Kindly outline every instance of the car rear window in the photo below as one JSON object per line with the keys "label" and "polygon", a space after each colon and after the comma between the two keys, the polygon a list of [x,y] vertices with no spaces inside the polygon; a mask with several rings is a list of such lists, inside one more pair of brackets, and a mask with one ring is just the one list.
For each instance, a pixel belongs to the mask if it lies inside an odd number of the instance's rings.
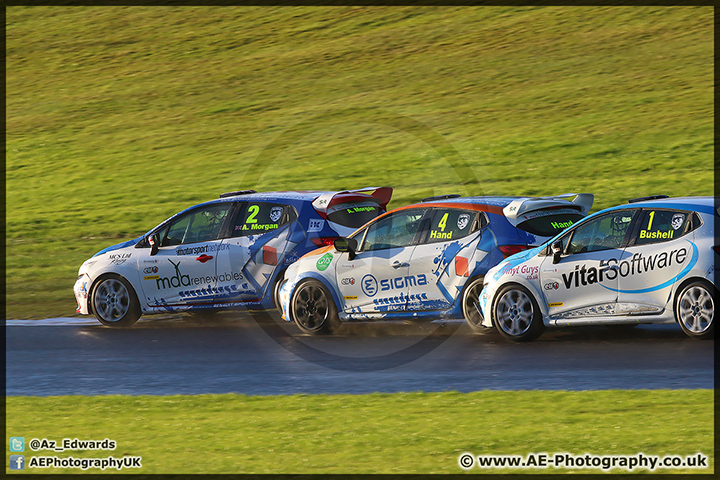
{"label": "car rear window", "polygon": [[334,206],[328,211],[327,219],[332,222],[348,227],[354,228],[358,228],[383,213],[384,209],[377,204],[372,202],[354,202],[352,203],[346,203]]}
{"label": "car rear window", "polygon": [[517,227],[534,235],[545,236],[554,236],[585,217],[578,212],[566,209],[559,211],[544,211],[532,212],[526,215],[526,219],[518,224]]}

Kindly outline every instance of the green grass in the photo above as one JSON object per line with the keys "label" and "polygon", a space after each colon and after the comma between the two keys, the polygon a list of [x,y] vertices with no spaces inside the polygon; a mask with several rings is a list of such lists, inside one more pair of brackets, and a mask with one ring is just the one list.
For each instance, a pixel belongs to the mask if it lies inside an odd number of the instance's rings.
{"label": "green grass", "polygon": [[[254,397],[233,394],[188,396],[8,397],[7,402],[7,435],[60,441],[64,438],[115,440],[118,448],[111,452],[26,452],[26,458],[40,454],[86,458],[142,456],[143,470],[127,470],[132,473],[462,473],[457,460],[461,453],[520,455],[539,452],[605,455],[693,455],[700,452],[709,457],[709,470],[672,470],[672,472],[712,473],[714,468],[713,417],[713,390],[628,391],[540,392],[505,392],[501,391],[351,395],[305,395]],[[533,473],[572,472],[566,469],[522,470],[488,470],[497,473]],[[53,469],[47,473],[67,473],[71,470]],[[576,470],[580,473],[600,473],[596,470]],[[46,473],[40,470],[25,470],[25,473]]]}
{"label": "green grass", "polygon": [[596,194],[596,210],[647,194],[704,195],[713,194],[713,7],[226,7],[18,7],[7,7],[6,60],[7,315],[10,319],[74,315],[75,305],[71,290],[80,263],[101,248],[137,236],[184,207],[234,189],[340,189],[376,185],[394,186],[393,207],[441,193],[527,195],[588,191]]}

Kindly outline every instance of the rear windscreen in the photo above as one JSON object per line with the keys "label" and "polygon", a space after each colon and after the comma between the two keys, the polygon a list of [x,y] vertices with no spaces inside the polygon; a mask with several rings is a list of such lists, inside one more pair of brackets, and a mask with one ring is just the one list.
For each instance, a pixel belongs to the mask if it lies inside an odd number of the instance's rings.
{"label": "rear windscreen", "polygon": [[369,202],[364,202],[360,203],[347,203],[332,207],[329,211],[327,218],[330,221],[347,227],[358,228],[383,213],[384,209],[375,203]]}
{"label": "rear windscreen", "polygon": [[543,236],[554,236],[569,227],[585,217],[581,214],[576,212],[554,213],[548,212],[549,213],[527,219],[518,224],[517,227],[534,235]]}

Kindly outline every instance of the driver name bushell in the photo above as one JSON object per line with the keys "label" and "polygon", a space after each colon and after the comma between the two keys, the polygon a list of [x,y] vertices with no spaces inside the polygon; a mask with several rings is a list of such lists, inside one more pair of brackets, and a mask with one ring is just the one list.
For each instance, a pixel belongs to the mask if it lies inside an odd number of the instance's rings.
{"label": "driver name bushell", "polygon": [[623,277],[652,272],[656,269],[661,269],[672,266],[674,258],[676,266],[684,263],[687,257],[687,249],[683,247],[679,249],[644,257],[641,253],[634,253],[631,258],[620,261],[614,258],[600,261],[599,268],[575,265],[575,270],[568,273],[563,273],[562,277],[565,288],[577,287],[591,285],[606,280],[613,280],[617,278],[618,274]]}

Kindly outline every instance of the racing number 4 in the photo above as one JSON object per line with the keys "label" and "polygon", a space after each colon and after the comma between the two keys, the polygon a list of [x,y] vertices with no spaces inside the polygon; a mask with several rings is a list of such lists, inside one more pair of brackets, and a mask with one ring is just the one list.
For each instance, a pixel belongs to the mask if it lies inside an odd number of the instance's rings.
{"label": "racing number 4", "polygon": [[443,233],[444,231],[446,226],[447,220],[449,214],[447,213],[445,213],[441,219],[438,225],[438,227]]}

